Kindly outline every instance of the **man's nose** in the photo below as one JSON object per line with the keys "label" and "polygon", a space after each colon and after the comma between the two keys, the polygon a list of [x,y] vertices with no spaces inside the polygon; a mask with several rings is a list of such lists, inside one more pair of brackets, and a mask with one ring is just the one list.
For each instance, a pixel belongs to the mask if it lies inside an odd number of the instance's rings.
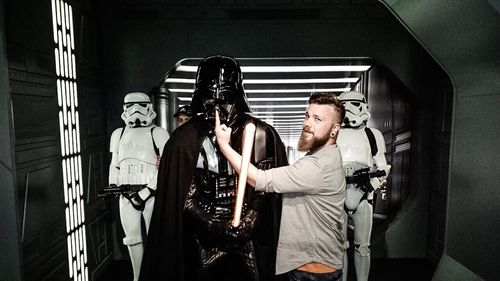
{"label": "man's nose", "polygon": [[306,128],[306,125],[309,129],[311,127],[309,123],[311,118],[305,118],[303,122],[303,128]]}
{"label": "man's nose", "polygon": [[311,126],[306,123],[307,122],[305,119],[303,126],[303,130],[306,131],[310,131],[311,127]]}

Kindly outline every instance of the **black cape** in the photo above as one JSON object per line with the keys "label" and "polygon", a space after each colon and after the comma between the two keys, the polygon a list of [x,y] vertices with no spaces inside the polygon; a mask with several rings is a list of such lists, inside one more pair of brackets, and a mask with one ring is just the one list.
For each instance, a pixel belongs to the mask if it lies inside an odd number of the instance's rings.
{"label": "black cape", "polygon": [[[186,236],[183,221],[183,210],[188,191],[193,178],[201,146],[210,129],[209,125],[203,117],[195,116],[186,123],[175,129],[165,146],[159,168],[157,192],[139,279],[141,281],[196,281],[197,260],[194,242]],[[281,201],[279,195],[274,195],[269,202],[268,214],[264,214],[272,225],[271,229],[264,229],[258,234],[262,249],[267,248],[258,262],[267,271],[262,279],[267,281],[274,275],[276,248],[279,231],[279,221],[281,213]],[[258,139],[274,148],[274,151],[267,151],[267,154],[274,154],[274,167],[287,165],[285,148],[274,128],[259,120],[247,115],[242,115],[237,122],[244,123],[251,121],[257,125],[257,132],[265,131],[264,141],[256,135],[256,143]],[[241,136],[241,133],[235,135]]]}

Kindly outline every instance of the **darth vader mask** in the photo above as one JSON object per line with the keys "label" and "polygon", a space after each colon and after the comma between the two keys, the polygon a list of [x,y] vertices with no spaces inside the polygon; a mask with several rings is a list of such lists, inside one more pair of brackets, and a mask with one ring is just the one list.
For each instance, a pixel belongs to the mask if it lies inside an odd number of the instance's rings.
{"label": "darth vader mask", "polygon": [[250,111],[248,102],[242,84],[242,75],[240,67],[237,61],[230,57],[218,55],[205,58],[199,65],[196,80],[196,87],[192,99],[191,107],[194,115],[204,114],[211,125],[215,123],[215,111],[219,109],[219,114],[221,123],[230,125],[236,118],[240,114]]}

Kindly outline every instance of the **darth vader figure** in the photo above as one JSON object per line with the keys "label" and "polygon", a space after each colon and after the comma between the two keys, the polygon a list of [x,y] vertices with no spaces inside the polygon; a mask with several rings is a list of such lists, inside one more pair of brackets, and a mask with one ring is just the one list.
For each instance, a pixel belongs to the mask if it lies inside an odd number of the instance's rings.
{"label": "darth vader figure", "polygon": [[233,132],[231,140],[233,147],[241,153],[241,144],[244,126],[249,122],[253,122],[257,127],[251,162],[259,168],[266,169],[286,165],[286,158],[284,146],[275,130],[265,123],[247,114],[250,110],[243,87],[241,70],[237,61],[230,57],[218,55],[204,58],[199,65],[196,80],[196,86],[191,105],[193,117],[186,123],[175,130],[166,145],[160,165],[157,194],[148,241],[141,270],[140,280],[174,280],[178,281],[217,280],[274,280],[275,251],[278,235],[281,202],[279,197],[256,192],[251,188],[246,189],[241,224],[237,227],[231,227],[236,194],[237,176],[218,148],[214,132],[216,110],[220,112],[221,122],[231,127]]}

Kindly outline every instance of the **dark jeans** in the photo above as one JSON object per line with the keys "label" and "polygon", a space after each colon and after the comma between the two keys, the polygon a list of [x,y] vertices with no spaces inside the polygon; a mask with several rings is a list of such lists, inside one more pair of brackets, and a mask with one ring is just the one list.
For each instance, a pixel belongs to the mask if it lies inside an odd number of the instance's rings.
{"label": "dark jeans", "polygon": [[297,270],[293,270],[288,273],[289,280],[292,281],[337,281],[341,280],[342,276],[342,270],[338,270],[334,272],[330,273],[311,273]]}

